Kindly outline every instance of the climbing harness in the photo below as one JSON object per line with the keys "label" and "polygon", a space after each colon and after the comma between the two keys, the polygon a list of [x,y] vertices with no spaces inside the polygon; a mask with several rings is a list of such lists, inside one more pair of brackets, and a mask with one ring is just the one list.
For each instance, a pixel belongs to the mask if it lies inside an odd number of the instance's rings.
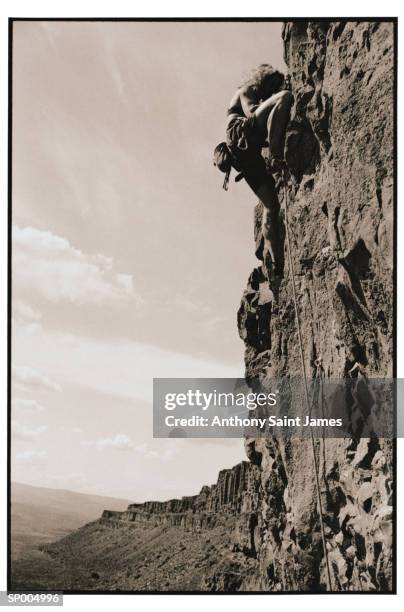
{"label": "climbing harness", "polygon": [[[294,306],[297,331],[302,372],[304,381],[304,386],[305,400],[309,416],[311,414],[311,410],[309,397],[308,386],[302,339],[301,334],[300,321],[297,303],[293,261],[291,254],[291,246],[289,233],[288,214],[287,170],[285,167],[283,171],[284,196],[285,216],[285,229],[289,268],[292,281],[292,291]],[[328,590],[332,592],[332,587],[330,567],[325,537],[324,523],[318,471],[318,465],[314,437],[311,427],[310,429],[311,443],[315,476],[315,482],[319,514],[322,543],[327,572],[328,586]]]}

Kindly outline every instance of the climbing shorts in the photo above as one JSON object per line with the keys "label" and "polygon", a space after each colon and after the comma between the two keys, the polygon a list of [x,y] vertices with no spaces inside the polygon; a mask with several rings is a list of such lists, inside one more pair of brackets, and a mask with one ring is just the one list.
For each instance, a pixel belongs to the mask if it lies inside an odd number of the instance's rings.
{"label": "climbing shorts", "polygon": [[240,150],[247,150],[254,139],[254,134],[256,127],[256,118],[254,114],[247,118],[247,117],[236,114],[231,114],[229,118],[226,131],[226,137],[228,146],[236,147]]}
{"label": "climbing shorts", "polygon": [[232,156],[233,161],[232,165],[237,171],[242,173],[249,186],[255,191],[267,180],[266,165],[264,159],[261,155],[261,145],[256,123],[256,118],[254,114],[247,118],[233,113],[229,118],[226,131],[226,141]]}

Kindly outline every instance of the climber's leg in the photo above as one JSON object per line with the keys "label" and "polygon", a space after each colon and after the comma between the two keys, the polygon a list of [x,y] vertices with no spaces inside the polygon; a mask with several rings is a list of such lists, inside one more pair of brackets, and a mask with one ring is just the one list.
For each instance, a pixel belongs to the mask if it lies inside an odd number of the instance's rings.
{"label": "climber's leg", "polygon": [[284,144],[287,125],[289,121],[291,108],[294,100],[293,94],[288,89],[275,94],[262,103],[255,112],[258,128],[262,137],[268,139],[270,157],[277,159],[284,159]]}
{"label": "climber's leg", "polygon": [[280,207],[274,183],[271,181],[267,181],[257,190],[257,194],[263,205],[262,230],[263,240],[263,261],[266,269],[271,271],[277,275],[281,275],[283,270],[283,247],[281,237],[281,227],[279,215]]}
{"label": "climber's leg", "polygon": [[[251,156],[247,159],[243,159],[243,165],[239,167],[243,172],[244,178],[249,186],[263,204],[262,229],[263,246],[262,257],[266,269],[271,270],[276,274],[282,275],[283,265],[283,250],[281,226],[279,217],[280,207],[274,180],[271,174],[267,173],[264,159],[257,150],[255,156],[251,151]],[[257,249],[257,255],[260,259],[260,249]]]}

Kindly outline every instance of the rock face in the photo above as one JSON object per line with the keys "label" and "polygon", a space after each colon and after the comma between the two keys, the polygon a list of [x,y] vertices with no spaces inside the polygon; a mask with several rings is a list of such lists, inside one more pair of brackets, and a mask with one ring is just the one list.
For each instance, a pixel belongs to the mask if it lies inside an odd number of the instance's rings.
{"label": "rock face", "polygon": [[[291,22],[283,26],[284,54],[290,73],[295,106],[286,142],[286,158],[291,172],[287,187],[288,218],[306,370],[310,378],[377,377],[391,377],[393,373],[393,50],[393,23]],[[392,589],[392,442],[386,439],[327,439],[315,440],[332,590],[378,591]],[[312,448],[309,440],[246,440],[248,451],[261,454],[260,513],[261,541],[257,548],[259,589],[292,590],[327,589],[327,576],[318,518]],[[246,378],[252,383],[276,377],[302,375],[289,267],[286,262],[284,278],[272,296],[267,282],[268,272],[263,264],[251,273],[238,315],[239,333],[245,344]],[[261,203],[255,210],[255,236],[258,248],[261,238]],[[285,198],[282,183],[278,178],[278,191],[285,215]]]}
{"label": "rock face", "polygon": [[[291,245],[306,370],[309,378],[334,379],[354,378],[364,384],[370,377],[387,378],[393,376],[393,65],[394,39],[392,23],[321,22],[287,22],[283,31],[285,59],[290,72],[295,103],[286,141],[286,156],[291,173],[286,188]],[[166,502],[132,503],[124,513],[104,512],[103,521],[161,524],[199,530],[213,527],[220,521],[232,531],[233,557],[229,566],[215,572],[206,582],[206,590],[307,591],[329,591],[327,556],[332,591],[389,591],[393,590],[392,543],[392,484],[393,442],[388,439],[355,438],[315,439],[313,448],[310,439],[263,438],[245,440],[248,461],[220,473],[216,486],[203,487],[199,495]],[[253,388],[257,380],[263,386],[273,378],[301,376],[301,368],[290,271],[286,262],[283,280],[275,288],[268,283],[269,274],[263,263],[251,272],[238,314],[239,333],[245,344],[246,378]],[[317,462],[327,552],[325,556],[321,537],[313,455],[314,450]],[[260,254],[262,209],[259,203],[255,210],[256,254]],[[285,220],[285,194],[280,176],[275,178]]]}

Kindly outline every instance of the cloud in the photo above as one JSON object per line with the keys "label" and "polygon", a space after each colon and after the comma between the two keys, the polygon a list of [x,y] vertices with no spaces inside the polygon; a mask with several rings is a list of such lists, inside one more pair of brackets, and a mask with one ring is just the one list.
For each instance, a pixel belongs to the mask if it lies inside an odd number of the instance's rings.
{"label": "cloud", "polygon": [[121,451],[133,451],[145,457],[166,461],[171,459],[179,454],[179,448],[176,440],[154,440],[152,445],[145,442],[135,446],[131,439],[125,434],[117,434],[112,438],[104,438],[92,441],[82,441],[80,445],[87,447],[94,447],[99,451],[103,451],[108,448]]}
{"label": "cloud", "polygon": [[27,304],[23,301],[19,300],[15,300],[13,304],[13,314],[18,317],[27,321],[34,322],[40,321],[42,317],[41,313]]}
{"label": "cloud", "polygon": [[13,438],[20,440],[29,441],[33,441],[37,439],[43,433],[47,430],[47,426],[41,425],[35,428],[31,429],[16,421],[12,421],[12,430]]}
{"label": "cloud", "polygon": [[13,410],[17,410],[33,412],[42,411],[44,410],[44,407],[35,400],[19,398],[15,398],[12,403]]}
{"label": "cloud", "polygon": [[139,399],[152,402],[152,378],[174,378],[180,376],[184,378],[243,378],[242,364],[233,366],[211,359],[174,351],[165,350],[158,346],[129,340],[105,339],[96,339],[85,336],[43,331],[40,335],[29,335],[17,330],[14,336],[15,354],[24,355],[25,362],[35,364],[38,354],[46,356],[46,371],[65,387],[73,385],[96,389],[98,391],[132,399]]}
{"label": "cloud", "polygon": [[148,455],[153,458],[159,459],[165,461],[167,461],[173,458],[179,454],[179,451],[177,447],[173,445],[169,446],[166,446],[162,451],[152,450],[149,451]]}
{"label": "cloud", "polygon": [[21,300],[14,300],[12,307],[12,323],[25,329],[23,330],[29,333],[34,333],[41,329],[41,324],[42,314],[37,310],[33,308],[28,304]]}
{"label": "cloud", "polygon": [[13,274],[15,289],[39,296],[44,299],[54,303],[67,302],[78,304],[87,304],[140,302],[140,298],[135,294],[132,275],[115,272],[113,259],[100,254],[88,255],[73,247],[66,238],[55,235],[48,231],[43,231],[30,227],[21,228],[13,225]]}
{"label": "cloud", "polygon": [[114,438],[106,438],[100,439],[93,441],[83,441],[81,446],[93,446],[97,448],[97,450],[102,451],[105,449],[110,448],[116,450],[125,451],[133,449],[133,442],[124,434],[116,434]]}
{"label": "cloud", "polygon": [[34,450],[25,450],[27,451],[18,452],[15,457],[17,461],[21,461],[31,463],[38,462],[46,460],[48,456],[46,451],[42,450],[38,451]]}
{"label": "cloud", "polygon": [[173,439],[167,440],[159,439],[161,440],[153,440],[153,446],[147,443],[143,443],[135,447],[135,451],[143,456],[158,459],[165,461],[169,460],[173,458],[178,455],[180,451],[178,441]]}
{"label": "cloud", "polygon": [[33,387],[42,390],[48,390],[60,392],[62,390],[59,384],[54,381],[47,376],[28,366],[15,366],[12,370],[12,378],[14,382],[24,387]]}

